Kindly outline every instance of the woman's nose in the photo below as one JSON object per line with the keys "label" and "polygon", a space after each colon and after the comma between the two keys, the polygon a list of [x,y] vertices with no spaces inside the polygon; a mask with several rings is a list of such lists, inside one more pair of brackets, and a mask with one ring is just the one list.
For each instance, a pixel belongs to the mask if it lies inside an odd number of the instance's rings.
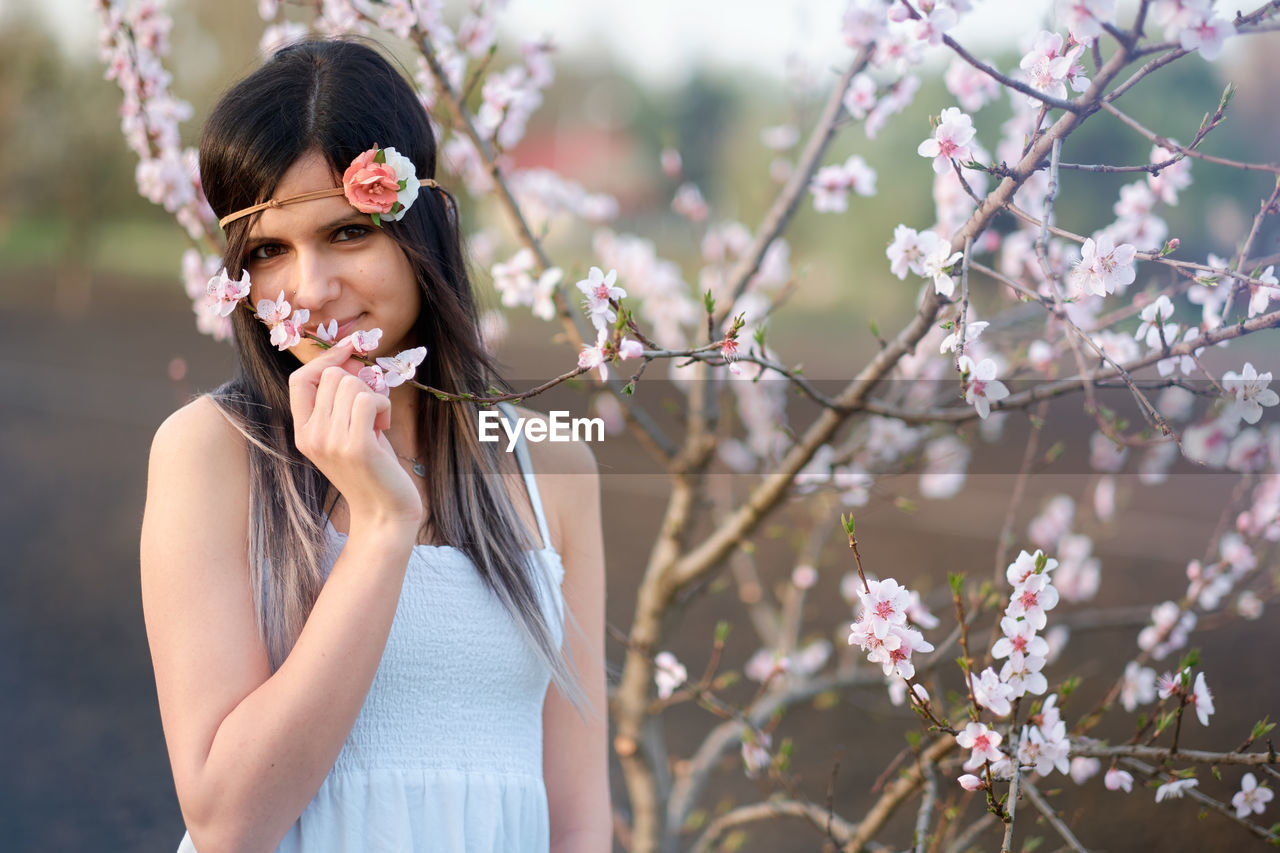
{"label": "woman's nose", "polygon": [[291,298],[294,308],[304,308],[314,312],[321,308],[326,303],[337,296],[340,291],[340,286],[335,265],[326,261],[322,251],[300,249],[297,253],[295,262],[292,269]]}

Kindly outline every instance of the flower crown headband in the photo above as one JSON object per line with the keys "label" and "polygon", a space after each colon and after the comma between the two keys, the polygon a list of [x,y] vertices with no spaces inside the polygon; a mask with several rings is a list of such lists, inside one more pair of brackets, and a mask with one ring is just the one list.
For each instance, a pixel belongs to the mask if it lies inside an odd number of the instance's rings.
{"label": "flower crown headband", "polygon": [[220,227],[225,228],[231,222],[269,208],[277,208],[290,204],[342,195],[360,212],[371,214],[375,225],[381,226],[382,220],[398,221],[416,200],[421,186],[439,189],[437,182],[430,178],[418,179],[412,161],[391,147],[381,149],[376,143],[372,148],[357,156],[343,174],[341,186],[318,190],[280,199],[273,198],[232,213],[219,220]]}

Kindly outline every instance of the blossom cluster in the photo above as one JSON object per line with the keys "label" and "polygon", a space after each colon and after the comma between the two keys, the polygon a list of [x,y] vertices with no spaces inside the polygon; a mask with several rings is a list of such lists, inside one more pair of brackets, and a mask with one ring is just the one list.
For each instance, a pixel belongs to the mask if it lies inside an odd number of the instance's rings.
{"label": "blossom cluster", "polygon": [[933,645],[926,641],[922,633],[908,624],[908,611],[914,598],[911,591],[890,578],[882,580],[868,580],[857,593],[861,607],[857,620],[852,624],[848,640],[850,645],[856,644],[866,653],[870,662],[881,664],[884,676],[911,679],[915,676],[914,653],[933,651]]}

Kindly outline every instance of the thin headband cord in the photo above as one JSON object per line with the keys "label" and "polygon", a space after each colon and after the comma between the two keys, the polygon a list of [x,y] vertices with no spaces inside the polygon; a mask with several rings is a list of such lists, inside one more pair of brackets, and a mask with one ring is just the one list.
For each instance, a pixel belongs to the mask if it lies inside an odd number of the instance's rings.
{"label": "thin headband cord", "polygon": [[[313,191],[281,199],[270,199],[266,201],[243,209],[230,214],[219,220],[219,226],[224,229],[231,222],[269,208],[278,208],[285,205],[336,196],[345,195],[346,189],[342,186]],[[440,186],[435,180],[428,178],[419,180],[419,186],[440,190]]]}

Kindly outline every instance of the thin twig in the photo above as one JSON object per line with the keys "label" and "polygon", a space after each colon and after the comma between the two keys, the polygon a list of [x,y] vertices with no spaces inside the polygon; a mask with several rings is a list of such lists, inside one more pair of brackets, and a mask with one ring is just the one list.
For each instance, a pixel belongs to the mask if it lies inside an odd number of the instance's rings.
{"label": "thin twig", "polygon": [[1046,801],[1035,785],[1030,779],[1025,779],[1023,785],[1024,789],[1031,801],[1042,815],[1075,853],[1089,853],[1086,849],[1061,819],[1056,814],[1051,804]]}

